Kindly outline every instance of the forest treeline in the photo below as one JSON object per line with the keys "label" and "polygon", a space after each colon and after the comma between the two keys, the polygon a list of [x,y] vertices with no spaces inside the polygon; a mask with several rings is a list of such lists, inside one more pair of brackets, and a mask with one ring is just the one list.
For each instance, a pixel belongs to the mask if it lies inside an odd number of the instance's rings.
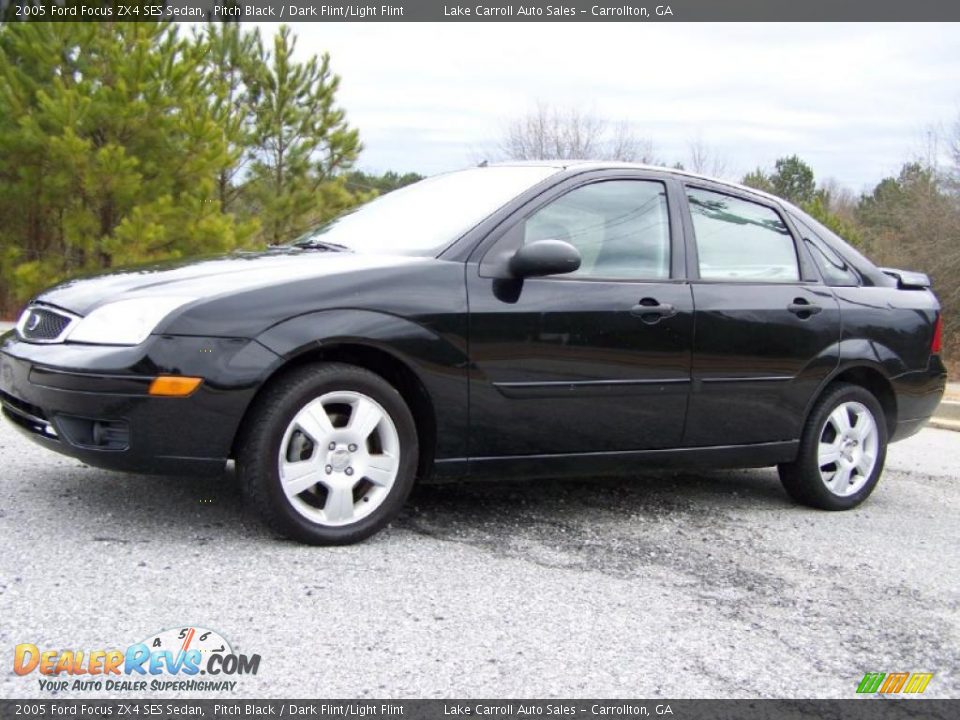
{"label": "forest treeline", "polygon": [[[234,23],[199,25],[188,29],[173,23],[28,23],[0,24],[0,317],[11,316],[36,292],[63,278],[108,268],[264,246],[286,240],[375,196],[421,178],[417,173],[372,175],[355,169],[362,141],[337,100],[339,81],[327,54],[295,57],[296,37],[283,25],[270,37]],[[960,360],[960,125],[937,159],[906,162],[896,175],[881,180],[871,191],[857,195],[830,182],[817,182],[812,168],[796,155],[781,157],[772,167],[750,171],[741,181],[794,201],[881,264],[929,272],[944,306],[948,353]],[[591,148],[591,155],[608,146],[618,159],[647,159],[649,145],[630,136],[623,125],[610,128],[588,115],[553,112],[544,107],[508,127],[502,157],[530,158],[542,147],[568,152],[571,138],[611,137]],[[707,160],[702,145],[691,157],[699,171]],[[575,121],[577,133],[563,133]]]}
{"label": "forest treeline", "polygon": [[300,232],[376,195],[391,179],[368,176],[353,169],[361,147],[358,130],[351,126],[336,99],[339,82],[326,55],[295,60],[296,38],[282,26],[271,39],[235,24],[211,24],[188,31],[173,23],[6,23],[0,27],[0,315],[9,315],[37,291],[64,277],[111,267],[260,246],[290,239]]}

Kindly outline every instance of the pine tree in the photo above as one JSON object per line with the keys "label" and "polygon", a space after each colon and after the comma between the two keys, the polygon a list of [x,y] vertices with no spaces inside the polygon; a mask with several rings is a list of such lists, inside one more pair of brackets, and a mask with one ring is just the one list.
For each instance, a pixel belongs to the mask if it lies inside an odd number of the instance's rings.
{"label": "pine tree", "polygon": [[779,196],[797,204],[807,203],[813,201],[816,188],[813,170],[796,155],[778,159],[775,164],[775,172],[769,177],[773,187],[773,192]]}
{"label": "pine tree", "polygon": [[210,24],[182,38],[175,23],[8,23],[0,25],[0,315],[10,314],[40,289],[68,276],[124,265],[224,252],[235,248],[284,240],[308,225],[329,218],[373,195],[347,186],[345,175],[361,150],[358,136],[334,101],[339,84],[326,55],[299,62],[293,58],[295,40],[287,27],[280,28],[269,54],[258,32],[241,30],[236,24]]}
{"label": "pine tree", "polygon": [[236,210],[241,193],[244,170],[252,158],[251,147],[254,135],[256,116],[251,94],[252,79],[262,72],[260,51],[261,39],[259,29],[245,30],[236,22],[211,22],[201,29],[194,31],[194,46],[210,102],[211,113],[221,130],[228,150],[225,164],[217,173],[217,192],[221,210],[231,212]]}
{"label": "pine tree", "polygon": [[763,169],[759,167],[748,173],[742,179],[740,184],[766,192],[770,193],[774,193],[774,186],[768,174]]}
{"label": "pine tree", "polygon": [[269,54],[260,45],[260,70],[252,83],[252,98],[255,106],[256,122],[254,137],[256,158],[252,166],[249,194],[261,217],[264,239],[271,243],[284,241],[313,224],[329,219],[362,199],[348,189],[343,173],[351,168],[361,149],[358,132],[347,124],[344,111],[334,103],[340,80],[331,72],[329,55],[314,56],[301,64],[293,59],[296,42],[287,26],[282,26],[274,38],[273,51]]}
{"label": "pine tree", "polygon": [[44,286],[72,274],[136,262],[230,250],[236,243],[232,216],[222,214],[216,201],[215,171],[227,164],[228,146],[208,106],[196,59],[172,23],[13,23],[0,27],[0,242],[5,293],[22,301]]}

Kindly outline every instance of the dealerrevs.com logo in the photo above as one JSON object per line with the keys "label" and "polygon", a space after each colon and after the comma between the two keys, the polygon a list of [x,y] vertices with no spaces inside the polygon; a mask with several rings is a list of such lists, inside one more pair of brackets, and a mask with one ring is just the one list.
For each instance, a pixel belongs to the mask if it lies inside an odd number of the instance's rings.
{"label": "dealerrevs.com logo", "polygon": [[230,645],[219,633],[203,628],[190,626],[163,630],[123,649],[102,650],[42,649],[31,643],[17,644],[14,655],[14,672],[22,677],[37,673],[40,690],[54,693],[68,691],[142,692],[147,691],[234,691],[238,683],[237,676],[257,674],[261,658],[259,654],[248,655],[235,653]]}

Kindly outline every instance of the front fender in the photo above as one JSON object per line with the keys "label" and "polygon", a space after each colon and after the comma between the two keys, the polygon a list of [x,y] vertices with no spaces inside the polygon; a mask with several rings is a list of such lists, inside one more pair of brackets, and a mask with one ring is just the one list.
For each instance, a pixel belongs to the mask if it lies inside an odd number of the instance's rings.
{"label": "front fender", "polygon": [[384,312],[358,309],[332,309],[308,313],[292,318],[273,326],[257,337],[257,341],[282,358],[280,366],[312,352],[344,345],[369,347],[390,355],[414,374],[426,390],[434,411],[438,430],[436,458],[466,457],[468,430],[468,363],[464,329],[448,328],[444,330]]}

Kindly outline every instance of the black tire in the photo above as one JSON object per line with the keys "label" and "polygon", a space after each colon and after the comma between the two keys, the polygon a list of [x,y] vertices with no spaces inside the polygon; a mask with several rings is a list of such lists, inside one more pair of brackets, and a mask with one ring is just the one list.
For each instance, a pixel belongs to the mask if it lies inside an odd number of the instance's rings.
{"label": "black tire", "polygon": [[[888,439],[886,419],[880,404],[872,393],[860,386],[844,383],[837,383],[828,387],[811,411],[802,434],[797,458],[794,462],[781,464],[778,468],[781,481],[788,495],[796,502],[816,508],[827,510],[848,510],[860,505],[872,493],[878,482],[884,466]],[[860,403],[871,413],[879,435],[875,464],[866,481],[858,491],[849,495],[839,495],[829,489],[822,478],[818,458],[818,447],[831,413],[841,405],[850,402]]]}
{"label": "black tire", "polygon": [[[380,376],[365,369],[343,363],[323,363],[300,367],[277,378],[259,395],[249,412],[240,433],[236,450],[238,474],[245,499],[258,512],[269,527],[283,536],[313,545],[341,545],[361,541],[383,528],[399,513],[415,482],[418,463],[418,438],[414,420],[400,393]],[[330,392],[358,392],[376,401],[392,420],[399,438],[400,460],[396,477],[379,506],[365,516],[350,524],[333,526],[311,521],[295,508],[281,487],[279,456],[285,433],[299,411],[312,401]]]}

